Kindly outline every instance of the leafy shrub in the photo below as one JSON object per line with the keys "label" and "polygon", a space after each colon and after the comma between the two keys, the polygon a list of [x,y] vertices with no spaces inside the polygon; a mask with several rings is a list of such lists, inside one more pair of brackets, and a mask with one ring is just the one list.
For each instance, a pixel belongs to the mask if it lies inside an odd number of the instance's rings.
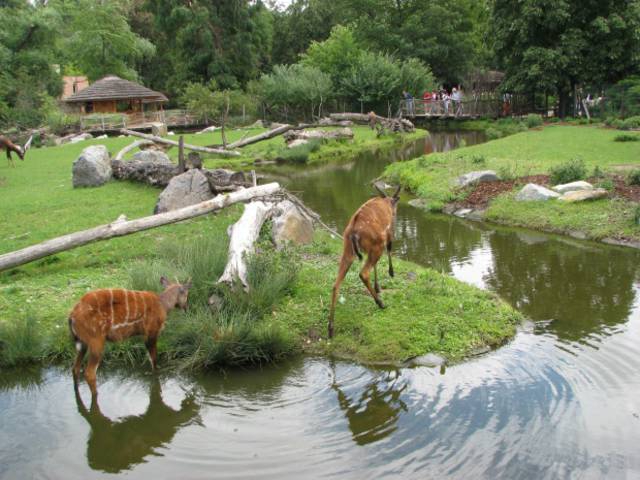
{"label": "leafy shrub", "polygon": [[501,180],[509,181],[514,180],[518,177],[517,172],[517,165],[505,165],[498,168],[498,175]]}
{"label": "leafy shrub", "polygon": [[609,191],[613,191],[615,187],[613,180],[610,178],[604,178],[596,184],[596,187],[605,189],[605,190]]}
{"label": "leafy shrub", "polygon": [[484,165],[486,162],[484,155],[480,154],[473,154],[471,158],[471,162],[475,165]]}
{"label": "leafy shrub", "polygon": [[493,140],[497,139],[502,138],[503,134],[502,131],[492,127],[490,127],[486,129],[485,133],[487,137],[488,140]]}
{"label": "leafy shrub", "polygon": [[534,114],[528,114],[526,118],[525,122],[528,128],[533,128],[541,126],[543,123],[542,117],[540,115]]}
{"label": "leafy shrub", "polygon": [[634,213],[634,222],[636,225],[640,225],[640,205],[636,207]]}
{"label": "leafy shrub", "polygon": [[595,178],[603,178],[605,175],[601,168],[600,167],[596,165],[594,168],[591,176]]}
{"label": "leafy shrub", "polygon": [[634,116],[627,118],[624,122],[625,126],[629,129],[635,129],[640,128],[640,116]]}
{"label": "leafy shrub", "polygon": [[640,185],[640,169],[636,169],[631,171],[628,175],[627,179],[627,183],[630,185]]}
{"label": "leafy shrub", "polygon": [[611,126],[616,119],[615,117],[609,116],[605,118],[604,123],[607,126]]}
{"label": "leafy shrub", "polygon": [[586,177],[587,173],[586,165],[582,159],[576,158],[552,168],[550,172],[551,181],[554,185],[567,183],[583,179]]}
{"label": "leafy shrub", "polygon": [[616,129],[623,130],[627,130],[628,128],[626,125],[625,121],[621,119],[616,119],[611,122],[611,126]]}
{"label": "leafy shrub", "polygon": [[614,139],[614,141],[619,142],[631,142],[640,141],[640,135],[626,134],[618,134]]}

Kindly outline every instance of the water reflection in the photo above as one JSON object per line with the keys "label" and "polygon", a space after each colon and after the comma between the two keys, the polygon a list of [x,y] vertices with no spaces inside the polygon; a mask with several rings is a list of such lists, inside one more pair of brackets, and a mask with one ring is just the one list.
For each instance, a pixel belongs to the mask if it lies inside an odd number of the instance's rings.
{"label": "water reflection", "polygon": [[339,406],[347,420],[353,439],[359,445],[364,445],[378,441],[396,431],[398,419],[402,412],[407,412],[407,406],[401,397],[407,385],[398,384],[397,380],[401,373],[397,370],[382,372],[376,376],[363,388],[359,388],[354,398],[347,394],[337,379],[335,363],[331,364],[334,376],[331,388],[336,392]]}
{"label": "water reflection", "polygon": [[635,296],[634,284],[640,263],[640,252],[627,249],[603,248],[583,242],[546,237],[540,234],[500,231],[490,236],[489,241],[493,255],[493,265],[486,278],[489,287],[534,320],[546,320],[545,329],[563,340],[574,341],[605,333],[614,326],[627,321],[634,306]]}
{"label": "water reflection", "polygon": [[90,427],[86,453],[88,465],[93,469],[109,473],[117,473],[144,462],[147,457],[160,454],[158,449],[169,444],[178,430],[196,421],[200,408],[193,393],[187,394],[178,410],[173,409],[164,403],[158,377],[154,376],[150,386],[149,404],[144,414],[127,416],[117,420],[113,420],[103,414],[96,398],[92,400],[90,409],[86,408],[78,390],[74,388],[78,413],[86,420]]}

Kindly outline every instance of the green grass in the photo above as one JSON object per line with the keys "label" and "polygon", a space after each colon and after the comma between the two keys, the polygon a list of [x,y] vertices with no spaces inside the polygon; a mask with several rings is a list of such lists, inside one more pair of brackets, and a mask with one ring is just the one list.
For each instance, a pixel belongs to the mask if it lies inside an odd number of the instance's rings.
{"label": "green grass", "polygon": [[[640,146],[634,142],[615,142],[614,138],[619,134],[615,130],[591,126],[552,125],[539,130],[531,130],[515,134],[508,137],[446,153],[433,154],[406,162],[392,164],[385,170],[385,176],[393,181],[399,182],[427,201],[428,209],[441,210],[446,203],[464,198],[466,193],[455,188],[452,182],[458,176],[473,170],[484,169],[494,170],[504,177],[518,177],[536,174],[549,174],[554,168],[575,158],[580,158],[584,163],[588,172],[615,173],[640,165]],[[533,202],[516,202],[511,195],[507,194],[492,201],[486,214],[486,218],[501,223],[541,229],[562,233],[571,230],[583,232],[588,238],[599,239],[610,236],[620,239],[640,240],[640,231],[632,220],[633,202],[621,200],[599,200],[595,202],[572,205],[547,202],[540,204]],[[485,159],[480,168],[473,160],[480,157]],[[599,223],[608,221],[608,226]]]}
{"label": "green grass", "polygon": [[[327,353],[366,362],[397,362],[427,352],[439,353],[451,361],[461,360],[478,346],[498,346],[515,334],[516,325],[523,319],[518,313],[491,293],[479,290],[440,273],[394,258],[395,278],[390,278],[387,273],[388,264],[385,257],[379,264],[380,283],[383,289],[381,296],[386,305],[384,311],[378,308],[358,277],[359,263],[354,263],[339,292],[345,303],[337,302],[335,317],[335,337],[330,341],[311,341],[306,348],[315,353]],[[318,234],[313,246],[306,248],[304,258],[293,293],[274,314],[276,324],[292,329],[303,338],[315,339],[319,335],[326,335],[331,290],[336,275],[341,243]]]}
{"label": "green grass", "polygon": [[[236,205],[216,214],[85,246],[0,273],[0,366],[69,361],[73,353],[67,326],[68,312],[85,292],[99,288],[158,289],[160,274],[181,278],[194,277],[189,313],[173,312],[159,343],[161,363],[166,368],[202,369],[220,365],[274,361],[301,350],[302,345],[313,352],[357,358],[364,361],[392,362],[431,351],[442,353],[453,361],[461,358],[477,345],[498,345],[512,336],[520,316],[491,294],[477,290],[438,273],[404,262],[396,262],[397,278],[381,280],[388,308],[380,312],[359,282],[355,264],[343,286],[346,303],[337,306],[335,340],[306,342],[313,330],[324,338],[331,286],[335,278],[341,243],[318,233],[314,245],[277,255],[263,239],[260,250],[264,253],[251,259],[251,294],[214,285],[226,261],[227,227],[237,220],[242,208]],[[123,138],[89,142],[54,148],[35,149],[13,170],[0,162],[0,190],[3,200],[3,221],[0,225],[0,255],[53,237],[113,221],[123,212],[131,219],[151,214],[160,190],[127,182],[112,182],[94,189],[73,189],[71,185],[71,163],[88,143],[105,143],[113,153],[131,141]],[[108,347],[106,363],[144,364],[145,352],[142,342],[135,339]],[[221,298],[219,308],[212,313],[205,301],[214,292]]]}

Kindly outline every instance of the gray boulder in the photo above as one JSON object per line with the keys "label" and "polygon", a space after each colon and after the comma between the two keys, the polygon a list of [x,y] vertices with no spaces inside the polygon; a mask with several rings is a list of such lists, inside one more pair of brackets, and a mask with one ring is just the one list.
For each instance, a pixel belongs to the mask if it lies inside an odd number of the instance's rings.
{"label": "gray boulder", "polygon": [[412,358],[407,362],[409,366],[439,367],[446,364],[446,359],[436,354],[430,353]]}
{"label": "gray boulder", "polygon": [[562,195],[559,199],[561,201],[571,203],[597,199],[604,198],[608,195],[608,191],[602,188],[596,188],[598,189],[586,190],[574,191],[570,191]]}
{"label": "gray boulder", "polygon": [[570,183],[558,185],[552,187],[553,190],[559,193],[563,194],[572,191],[593,190],[593,185],[585,181],[576,181]]}
{"label": "gray boulder", "polygon": [[157,163],[172,163],[169,157],[165,152],[156,150],[149,149],[147,150],[142,150],[134,154],[132,159],[135,161],[141,161]]}
{"label": "gray boulder", "polygon": [[428,205],[428,204],[427,200],[421,198],[418,198],[410,200],[408,202],[409,205],[416,208],[427,209]]}
{"label": "gray boulder", "polygon": [[185,172],[172,178],[166,188],[160,195],[154,211],[155,214],[171,211],[208,200],[213,197],[207,177],[198,169],[192,169]]}
{"label": "gray boulder", "polygon": [[470,172],[459,177],[455,181],[456,185],[463,188],[477,183],[497,181],[499,180],[499,178],[495,171],[489,170],[483,171],[476,171]]}
{"label": "gray boulder", "polygon": [[313,235],[314,231],[312,222],[306,217],[302,215],[298,209],[292,202],[286,200],[278,203],[278,211],[274,215],[272,219],[272,240],[278,248],[285,246],[288,242],[296,245],[307,244],[313,240]]}
{"label": "gray boulder", "polygon": [[560,194],[537,184],[529,183],[516,195],[515,199],[518,201],[545,201],[550,199],[554,199],[560,197]]}
{"label": "gray boulder", "polygon": [[84,149],[80,155],[74,162],[72,168],[72,179],[73,187],[91,187],[103,185],[112,177],[112,171],[109,153],[106,147],[102,145],[94,145]]}

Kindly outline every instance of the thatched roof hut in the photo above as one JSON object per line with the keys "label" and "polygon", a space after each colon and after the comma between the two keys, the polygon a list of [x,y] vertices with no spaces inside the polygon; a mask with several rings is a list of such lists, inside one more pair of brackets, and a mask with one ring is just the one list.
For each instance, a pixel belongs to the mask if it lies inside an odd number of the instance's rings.
{"label": "thatched roof hut", "polygon": [[63,100],[67,103],[78,106],[82,113],[93,113],[138,112],[143,110],[143,105],[151,105],[153,109],[169,101],[164,94],[149,89],[134,82],[122,79],[112,74],[101,79],[84,89]]}

